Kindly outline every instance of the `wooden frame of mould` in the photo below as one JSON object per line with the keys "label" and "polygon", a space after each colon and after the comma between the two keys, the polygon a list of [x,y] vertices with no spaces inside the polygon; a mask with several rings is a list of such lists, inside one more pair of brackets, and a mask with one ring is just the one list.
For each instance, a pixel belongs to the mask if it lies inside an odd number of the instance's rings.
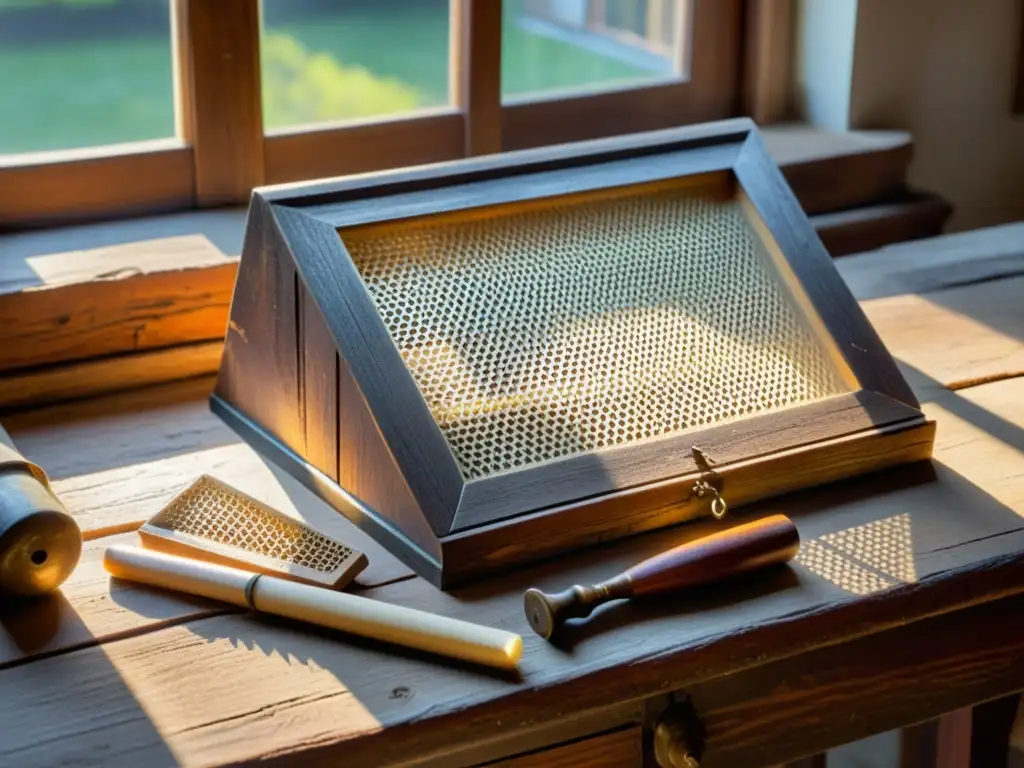
{"label": "wooden frame of mould", "polygon": [[[251,208],[222,364],[212,405],[233,427],[436,584],[446,587],[514,563],[708,514],[708,502],[692,492],[696,479],[709,478],[731,505],[928,456],[934,432],[897,367],[850,294],[749,119],[738,120],[457,162],[425,168],[256,191]],[[712,426],[578,454],[466,481],[343,243],[344,227],[604,190],[706,174],[746,200],[783,280],[848,374],[850,393]],[[708,463],[699,467],[693,447],[700,447]]]}

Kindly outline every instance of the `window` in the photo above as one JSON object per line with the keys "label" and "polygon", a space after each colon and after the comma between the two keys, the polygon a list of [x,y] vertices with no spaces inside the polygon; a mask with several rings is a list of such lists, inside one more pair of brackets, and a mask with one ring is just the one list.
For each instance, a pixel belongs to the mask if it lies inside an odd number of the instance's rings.
{"label": "window", "polygon": [[645,81],[672,79],[680,74],[676,59],[677,43],[681,44],[681,3],[671,0],[505,0],[503,11],[502,46],[502,94],[503,98],[541,95],[550,92],[594,89],[602,87],[630,85]]}
{"label": "window", "polygon": [[168,0],[141,0],[132,4],[102,1],[54,2],[43,0],[0,0],[0,154],[60,150],[173,137],[175,133],[170,16]]}
{"label": "window", "polygon": [[297,3],[292,0],[263,0],[263,33],[261,41],[263,124],[270,131],[306,124],[396,115],[448,104],[449,9],[447,0],[339,0],[317,3]]}
{"label": "window", "polygon": [[63,0],[0,0],[0,217],[0,227],[135,212],[245,203],[253,186],[448,160],[466,156],[723,118],[737,113],[742,0],[389,0]]}

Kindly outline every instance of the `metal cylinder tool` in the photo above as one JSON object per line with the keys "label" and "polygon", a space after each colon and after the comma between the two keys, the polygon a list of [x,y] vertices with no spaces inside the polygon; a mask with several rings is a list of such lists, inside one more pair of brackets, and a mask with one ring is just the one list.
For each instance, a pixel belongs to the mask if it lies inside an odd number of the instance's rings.
{"label": "metal cylinder tool", "polygon": [[78,526],[51,489],[45,472],[18,452],[8,434],[0,426],[0,599],[15,597],[31,597],[48,593],[61,585],[76,566],[82,550],[82,536]]}

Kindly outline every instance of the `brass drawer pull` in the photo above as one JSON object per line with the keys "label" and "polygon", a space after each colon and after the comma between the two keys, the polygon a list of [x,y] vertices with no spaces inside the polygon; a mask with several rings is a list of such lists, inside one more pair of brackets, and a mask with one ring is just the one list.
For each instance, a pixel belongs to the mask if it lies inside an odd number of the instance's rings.
{"label": "brass drawer pull", "polygon": [[703,727],[693,710],[688,704],[676,703],[669,706],[658,718],[655,724],[653,741],[656,761],[661,768],[698,768],[703,755],[704,739]]}

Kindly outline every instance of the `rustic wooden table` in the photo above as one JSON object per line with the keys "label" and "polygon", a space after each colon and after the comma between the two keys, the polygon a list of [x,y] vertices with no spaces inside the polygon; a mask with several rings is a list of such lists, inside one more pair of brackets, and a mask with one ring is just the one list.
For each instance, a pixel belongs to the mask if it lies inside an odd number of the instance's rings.
{"label": "rustic wooden table", "polygon": [[[13,415],[4,422],[26,455],[46,467],[89,538],[81,563],[61,592],[50,599],[0,610],[0,764],[206,765],[258,760],[346,765],[419,764],[474,765],[531,752],[501,765],[641,765],[645,730],[672,697],[688,697],[707,731],[704,767],[777,764],[879,731],[907,725],[1024,688],[1024,590],[1024,378],[1024,284],[1024,226],[952,237],[847,259],[840,268],[939,427],[934,461],[778,499],[736,512],[736,522],[779,510],[794,517],[805,544],[794,568],[647,605],[611,605],[555,647],[530,632],[520,606],[525,587],[555,588],[599,578],[712,527],[697,523],[569,556],[447,595],[429,586],[280,471],[264,462],[206,410],[210,381],[203,379]],[[365,595],[521,632],[526,644],[520,675],[504,676],[305,627],[256,617],[177,594],[110,582],[100,564],[106,545],[135,540],[132,530],[200,472],[212,472],[282,509],[302,516],[368,552],[371,564],[357,585]]]}

